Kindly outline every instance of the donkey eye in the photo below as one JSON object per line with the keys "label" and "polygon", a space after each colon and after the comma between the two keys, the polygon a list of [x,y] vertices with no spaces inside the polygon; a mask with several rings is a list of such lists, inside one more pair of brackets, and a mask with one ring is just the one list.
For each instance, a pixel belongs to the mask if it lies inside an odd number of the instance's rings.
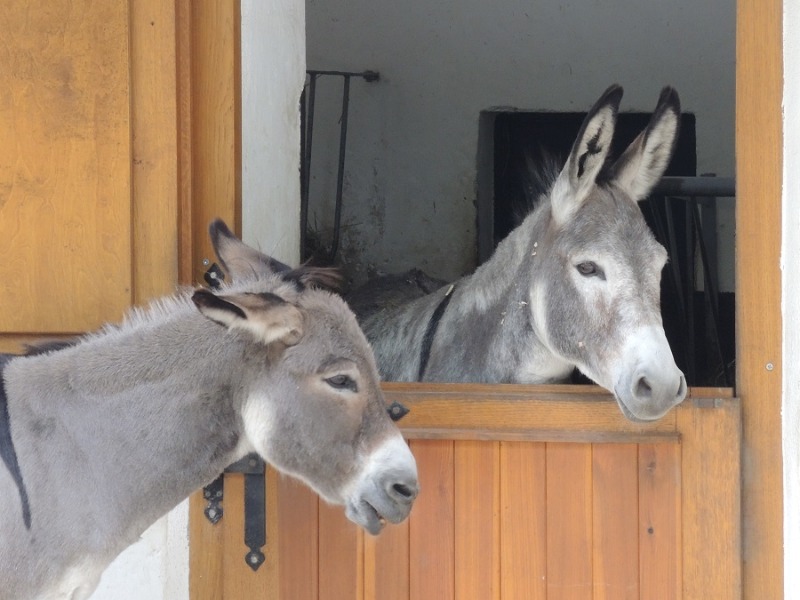
{"label": "donkey eye", "polygon": [[597,276],[604,279],[604,275],[603,270],[599,268],[597,264],[591,261],[584,261],[586,262],[579,263],[576,267],[580,274],[587,277],[593,276]]}
{"label": "donkey eye", "polygon": [[358,392],[356,383],[350,376],[343,374],[339,374],[325,379],[326,383],[336,390],[348,390],[354,392]]}

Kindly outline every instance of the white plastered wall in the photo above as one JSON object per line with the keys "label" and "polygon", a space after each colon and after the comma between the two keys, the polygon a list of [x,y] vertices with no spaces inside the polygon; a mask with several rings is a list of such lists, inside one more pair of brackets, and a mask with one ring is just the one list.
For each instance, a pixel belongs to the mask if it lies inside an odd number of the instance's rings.
{"label": "white plastered wall", "polygon": [[[372,268],[396,273],[416,266],[435,276],[450,280],[474,269],[476,258],[476,185],[479,118],[481,111],[503,106],[526,110],[585,112],[611,83],[620,83],[626,88],[621,110],[653,111],[661,87],[670,83],[680,92],[683,109],[696,115],[698,173],[714,172],[722,176],[733,176],[735,33],[735,3],[728,0],[673,0],[668,2],[632,0],[589,2],[582,0],[497,0],[490,2],[479,0],[307,0],[308,66],[313,69],[378,70],[382,78],[376,83],[352,81],[346,156],[340,256],[355,278],[363,279]],[[310,223],[326,243],[330,241],[337,169],[341,79],[325,78],[318,81],[310,189]],[[733,202],[725,201],[718,207],[722,290],[733,291]]]}
{"label": "white plastered wall", "polygon": [[[299,99],[305,77],[305,8],[303,0],[241,0],[242,26],[241,38],[242,60],[242,194],[243,236],[246,241],[288,264],[296,265],[299,258]],[[139,541],[120,555],[104,574],[92,600],[189,600],[188,502],[185,502],[148,529]]]}
{"label": "white plastered wall", "polygon": [[800,355],[800,295],[797,284],[800,273],[800,237],[796,233],[800,228],[800,38],[796,35],[800,28],[800,4],[795,0],[784,0],[784,137],[782,229],[784,233],[782,240],[783,375],[783,416],[784,494],[784,545],[785,599],[800,598],[800,487]]}

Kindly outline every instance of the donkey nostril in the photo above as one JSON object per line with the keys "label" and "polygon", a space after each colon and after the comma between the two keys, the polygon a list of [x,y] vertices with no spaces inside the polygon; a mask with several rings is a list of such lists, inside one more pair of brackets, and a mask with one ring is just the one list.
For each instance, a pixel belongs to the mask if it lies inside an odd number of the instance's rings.
{"label": "donkey nostril", "polygon": [[682,399],[686,395],[687,387],[685,377],[681,374],[679,381],[679,385],[677,393],[676,398]]}
{"label": "donkey nostril", "polygon": [[639,398],[647,398],[651,397],[652,393],[652,389],[650,385],[645,377],[642,377],[637,381],[635,393],[635,396]]}
{"label": "donkey nostril", "polygon": [[397,483],[392,486],[392,490],[399,496],[405,499],[413,499],[416,495],[416,490],[404,484]]}

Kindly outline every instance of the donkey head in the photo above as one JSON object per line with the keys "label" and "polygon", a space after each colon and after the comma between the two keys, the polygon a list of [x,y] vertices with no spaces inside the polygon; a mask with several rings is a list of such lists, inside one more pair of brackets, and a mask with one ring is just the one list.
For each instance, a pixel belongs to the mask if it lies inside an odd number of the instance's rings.
{"label": "donkey head", "polygon": [[622,88],[612,85],[588,113],[569,156],[550,193],[551,220],[546,234],[549,251],[537,253],[547,283],[531,292],[537,334],[553,352],[614,393],[623,413],[630,419],[644,421],[659,418],[686,396],[686,380],[675,363],[662,326],[660,311],[660,275],[668,256],[664,248],[657,242],[645,222],[636,202],[645,198],[666,169],[677,138],[680,110],[677,92],[665,87],[649,124],[610,168],[604,168],[612,139]]}
{"label": "donkey head", "polygon": [[192,298],[203,315],[226,328],[242,347],[237,385],[241,390],[241,413],[244,437],[263,459],[281,471],[301,479],[330,503],[346,505],[346,516],[375,535],[387,520],[398,523],[408,515],[418,490],[416,465],[410,450],[387,413],[372,352],[351,311],[340,298],[315,286],[330,277],[329,272],[305,268],[292,269],[241,243],[221,221],[215,221],[209,228],[215,251],[234,282],[219,293],[197,290]]}

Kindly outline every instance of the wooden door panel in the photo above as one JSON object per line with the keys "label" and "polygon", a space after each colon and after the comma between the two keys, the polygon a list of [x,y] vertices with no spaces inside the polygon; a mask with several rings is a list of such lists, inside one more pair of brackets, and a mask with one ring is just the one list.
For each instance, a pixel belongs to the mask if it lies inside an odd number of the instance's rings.
{"label": "wooden door panel", "polygon": [[590,444],[569,443],[565,444],[548,444],[546,453],[547,459],[546,485],[547,493],[547,579],[548,597],[569,600],[579,600],[592,598],[592,469],[592,448]]}
{"label": "wooden door panel", "polygon": [[388,525],[379,536],[365,536],[365,556],[364,565],[365,579],[364,598],[379,598],[387,600],[410,600],[410,545],[409,520],[397,525]]}
{"label": "wooden door panel", "polygon": [[[277,477],[278,525],[277,535],[268,531],[268,549],[266,553],[270,559],[280,560],[280,579],[273,587],[278,590],[280,598],[293,598],[297,600],[314,600],[318,599],[319,581],[319,497],[299,482],[285,477]],[[286,556],[286,560],[279,559]]]}
{"label": "wooden door panel", "polygon": [[361,597],[363,581],[362,571],[359,567],[363,554],[363,535],[345,516],[342,507],[333,507],[320,500],[319,507],[319,600],[337,600],[341,598],[351,598],[355,600]]}
{"label": "wooden door panel", "polygon": [[[740,588],[738,474],[740,407],[728,390],[692,390],[690,399],[675,411],[670,426],[619,422],[602,432],[594,426],[564,434],[571,424],[558,420],[571,415],[582,394],[597,392],[563,385],[561,401],[552,388],[475,386],[468,398],[449,397],[452,413],[471,408],[482,393],[489,396],[507,417],[507,428],[496,422],[491,431],[467,426],[463,416],[448,423],[437,386],[386,384],[388,396],[409,406],[416,415],[406,428],[419,467],[421,494],[408,521],[371,538],[346,521],[340,508],[323,506],[298,484],[284,478],[278,479],[278,532],[279,563],[270,586],[287,599],[355,598],[359,600],[467,598],[495,599],[628,598],[654,599],[707,597],[704,590],[714,590],[713,597],[736,597]],[[590,410],[592,423],[612,423],[617,407],[610,397],[599,394]],[[529,429],[524,440],[517,426],[530,407],[550,413],[541,417],[547,430]],[[432,398],[434,410],[427,412],[426,397]]]}
{"label": "wooden door panel", "polygon": [[410,447],[422,466],[419,470],[419,485],[425,492],[419,496],[415,504],[416,518],[409,522],[409,545],[410,567],[409,578],[410,600],[424,600],[431,598],[450,600],[454,599],[455,548],[454,544],[455,536],[454,442],[449,440],[415,440]]}
{"label": "wooden door panel", "polygon": [[455,442],[454,471],[454,535],[455,598],[462,600],[492,600],[500,597],[500,540],[499,536],[500,470],[500,442],[486,442],[467,440]]}
{"label": "wooden door panel", "polygon": [[681,496],[680,492],[681,478],[681,446],[677,444],[640,444],[638,448],[639,544],[639,569],[640,593],[642,598],[660,598],[665,597],[679,599],[681,595],[681,519],[680,510]]}
{"label": "wooden door panel", "polygon": [[500,539],[500,577],[503,600],[542,600],[547,598],[547,549],[546,444],[541,442],[514,442],[502,441],[501,446],[501,460],[500,491],[501,498]]}
{"label": "wooden door panel", "polygon": [[58,0],[44,4],[5,1],[0,8],[0,29],[3,40],[0,59],[0,129],[4,138],[0,148],[0,285],[0,332],[81,332],[120,316],[131,301],[131,161],[129,19],[127,2],[98,3],[85,0]]}
{"label": "wooden door panel", "polygon": [[639,598],[639,505],[640,497],[638,491],[639,469],[637,444],[593,444],[592,449],[592,537],[593,592],[595,600],[633,600]]}

